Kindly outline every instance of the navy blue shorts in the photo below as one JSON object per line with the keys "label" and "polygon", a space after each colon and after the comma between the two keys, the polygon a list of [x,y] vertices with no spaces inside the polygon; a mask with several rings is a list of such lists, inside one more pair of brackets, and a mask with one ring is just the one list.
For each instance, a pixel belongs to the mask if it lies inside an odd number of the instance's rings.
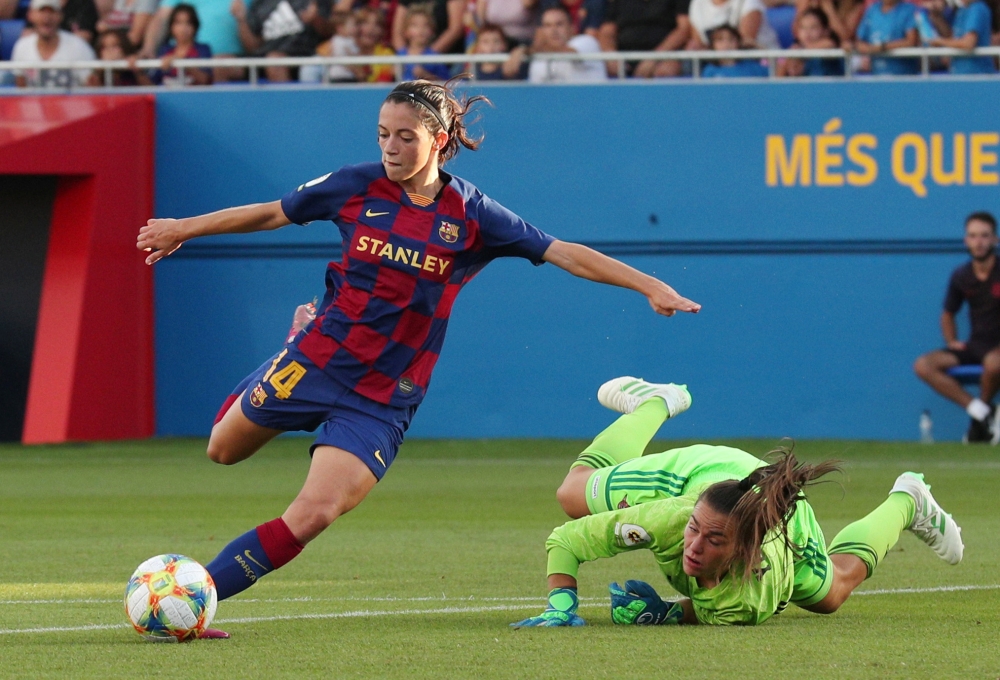
{"label": "navy blue shorts", "polygon": [[317,367],[292,344],[287,346],[240,383],[233,395],[243,394],[240,407],[246,417],[260,426],[287,431],[319,431],[309,453],[319,446],[328,445],[348,451],[363,461],[378,479],[382,478],[396,456],[417,406],[402,408],[385,405],[362,396],[338,382]]}

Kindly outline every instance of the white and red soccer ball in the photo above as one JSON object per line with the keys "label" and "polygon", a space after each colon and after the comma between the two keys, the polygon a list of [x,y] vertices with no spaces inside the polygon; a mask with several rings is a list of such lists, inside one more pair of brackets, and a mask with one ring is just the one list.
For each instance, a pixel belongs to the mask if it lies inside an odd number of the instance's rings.
{"label": "white and red soccer ball", "polygon": [[201,564],[185,556],[173,554],[165,554],[148,559],[140,564],[128,582],[125,593],[125,609],[130,621],[138,633],[149,639],[185,641],[197,638],[211,623],[217,608],[217,591],[212,577]]}

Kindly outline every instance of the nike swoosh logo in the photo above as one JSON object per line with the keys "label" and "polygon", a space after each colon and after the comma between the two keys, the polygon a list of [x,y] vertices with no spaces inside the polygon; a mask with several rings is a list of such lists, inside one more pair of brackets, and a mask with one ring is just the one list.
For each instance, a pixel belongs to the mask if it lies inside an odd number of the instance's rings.
{"label": "nike swoosh logo", "polygon": [[382,465],[384,467],[385,467],[385,463],[380,454],[380,450],[376,450],[374,454],[374,455]]}
{"label": "nike swoosh logo", "polygon": [[250,560],[256,564],[263,569],[266,574],[269,570],[262,564],[253,557],[249,549],[244,551],[244,555]]}
{"label": "nike swoosh logo", "polygon": [[383,212],[373,213],[371,209],[368,209],[365,214],[365,216],[370,218],[387,215],[390,213],[388,212]]}

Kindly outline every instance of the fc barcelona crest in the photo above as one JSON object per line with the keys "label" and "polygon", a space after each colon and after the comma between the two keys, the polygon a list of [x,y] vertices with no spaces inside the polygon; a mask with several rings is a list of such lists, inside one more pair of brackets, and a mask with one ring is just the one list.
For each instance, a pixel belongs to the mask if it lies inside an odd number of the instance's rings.
{"label": "fc barcelona crest", "polygon": [[452,244],[457,242],[460,234],[460,226],[444,221],[442,222],[438,232],[441,239],[447,243]]}
{"label": "fc barcelona crest", "polygon": [[255,407],[261,407],[268,396],[261,383],[258,383],[251,392],[250,399],[251,404]]}

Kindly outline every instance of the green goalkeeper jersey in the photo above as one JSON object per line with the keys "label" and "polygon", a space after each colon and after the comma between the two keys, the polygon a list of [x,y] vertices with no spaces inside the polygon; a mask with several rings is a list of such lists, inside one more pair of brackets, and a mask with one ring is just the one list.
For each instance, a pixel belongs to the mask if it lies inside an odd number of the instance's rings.
{"label": "green goalkeeper jersey", "polygon": [[668,581],[679,593],[690,598],[699,622],[718,625],[752,625],[761,623],[785,608],[792,597],[794,575],[793,556],[780,539],[765,541],[763,563],[747,583],[729,573],[714,588],[704,588],[682,570],[683,532],[698,498],[694,495],[684,495],[608,512],[591,515],[569,522],[554,530],[546,543],[548,554],[548,574],[560,573],[576,577],[581,563],[637,549],[650,550]]}

